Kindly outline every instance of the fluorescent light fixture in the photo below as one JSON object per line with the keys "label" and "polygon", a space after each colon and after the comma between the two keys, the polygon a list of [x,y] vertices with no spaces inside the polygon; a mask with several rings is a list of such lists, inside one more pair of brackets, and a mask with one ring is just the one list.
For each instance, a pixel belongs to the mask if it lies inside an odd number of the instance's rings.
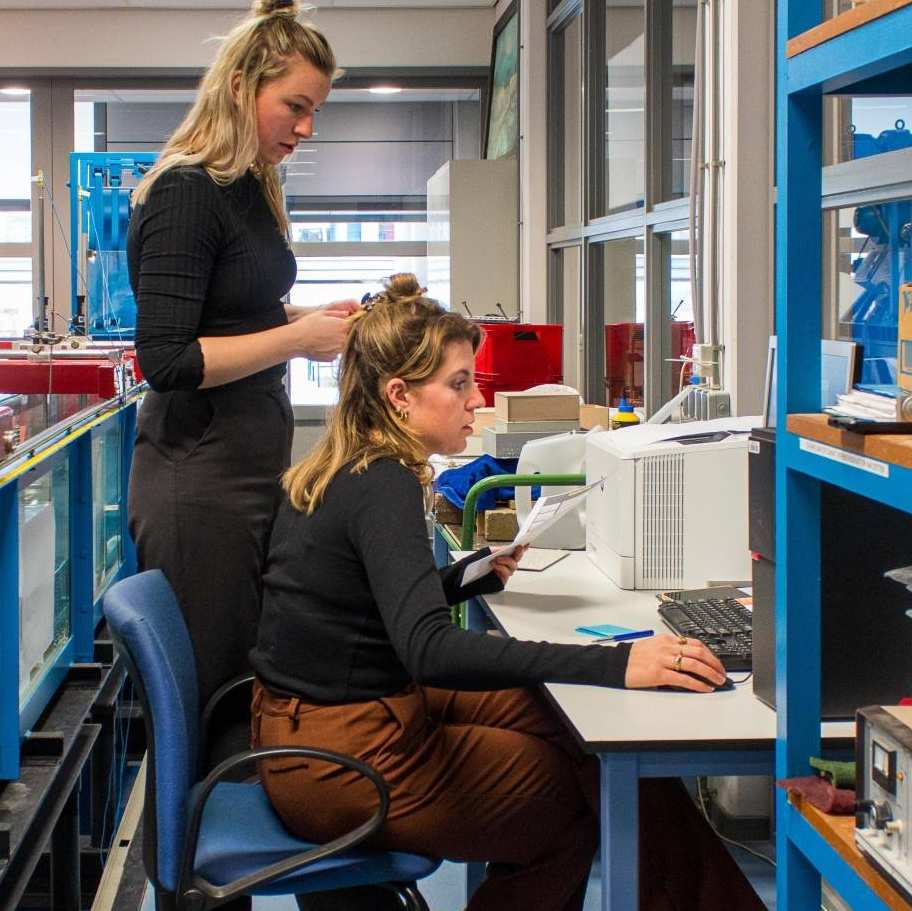
{"label": "fluorescent light fixture", "polygon": [[402,89],[400,87],[392,86],[384,86],[374,86],[369,88],[370,93],[381,95],[389,95],[401,93]]}
{"label": "fluorescent light fixture", "polygon": [[26,96],[30,95],[30,90],[22,87],[5,87],[0,89],[0,94],[11,96]]}

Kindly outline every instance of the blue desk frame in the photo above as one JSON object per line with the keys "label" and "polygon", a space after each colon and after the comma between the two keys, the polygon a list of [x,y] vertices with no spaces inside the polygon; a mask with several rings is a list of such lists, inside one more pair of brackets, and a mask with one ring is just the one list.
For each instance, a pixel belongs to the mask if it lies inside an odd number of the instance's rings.
{"label": "blue desk frame", "polygon": [[[714,775],[771,775],[774,769],[775,743],[771,737],[768,746],[739,750],[700,750],[686,751],[667,749],[594,751],[600,760],[601,804],[601,839],[600,856],[602,883],[601,911],[638,911],[638,830],[639,826],[638,780],[644,778]],[[500,626],[482,597],[467,601],[466,617],[467,627],[478,631]],[[435,525],[434,552],[438,566],[447,565],[450,551],[460,546],[452,533]],[[469,869],[470,884],[480,878],[479,871]]]}

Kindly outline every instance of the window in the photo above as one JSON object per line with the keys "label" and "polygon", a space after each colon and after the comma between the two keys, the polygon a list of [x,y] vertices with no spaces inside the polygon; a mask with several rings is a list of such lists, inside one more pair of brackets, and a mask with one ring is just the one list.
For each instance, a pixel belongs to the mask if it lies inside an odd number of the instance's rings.
{"label": "window", "polygon": [[660,199],[678,199],[689,195],[690,166],[693,110],[697,0],[675,0],[671,9],[671,55],[665,55],[661,66],[662,78],[661,82],[662,98],[659,105],[659,114],[667,110],[670,121],[668,130],[663,132],[664,139],[662,149],[663,171],[666,175],[670,166],[670,186],[665,179]]}
{"label": "window", "polygon": [[553,123],[549,125],[549,227],[580,224],[582,220],[582,17],[577,15],[549,38],[552,64],[550,74],[551,84],[549,88],[552,100],[548,110]]}
{"label": "window", "polygon": [[603,156],[605,173],[604,192],[599,214],[608,214],[644,205],[645,188],[645,109],[646,87],[645,52],[645,0],[606,0],[604,41],[605,51],[603,66],[604,130]]}
{"label": "window", "polygon": [[830,97],[824,99],[828,137],[824,145],[824,165],[832,164],[859,159],[912,147],[912,96],[886,96]]}
{"label": "window", "polygon": [[[315,307],[337,300],[350,299],[360,300],[365,293],[374,293],[382,289],[382,278],[398,272],[413,272],[424,286],[427,282],[425,257],[409,258],[375,256],[375,257],[299,258],[297,279],[291,293],[291,305]],[[290,364],[290,398],[293,406],[330,406],[337,401],[337,361],[326,363],[294,358]]]}
{"label": "window", "polygon": [[898,200],[836,210],[824,222],[826,232],[835,230],[836,242],[831,273],[823,275],[824,301],[823,325],[825,336],[860,342],[863,355],[861,381],[867,383],[895,383],[899,301],[899,285],[912,280],[912,256],[904,235],[907,225],[912,222],[912,200]]}
{"label": "window", "polygon": [[22,336],[23,332],[31,323],[33,318],[32,299],[32,263],[29,257],[0,257],[0,337]]}
{"label": "window", "polygon": [[31,243],[31,179],[32,173],[31,150],[30,93],[26,89],[0,88],[0,244]]}

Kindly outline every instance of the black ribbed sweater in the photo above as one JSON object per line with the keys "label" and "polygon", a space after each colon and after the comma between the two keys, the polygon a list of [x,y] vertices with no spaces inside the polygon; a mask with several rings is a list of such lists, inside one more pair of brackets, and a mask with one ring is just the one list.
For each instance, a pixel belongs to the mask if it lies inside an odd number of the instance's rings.
{"label": "black ribbed sweater", "polygon": [[526,642],[462,630],[453,625],[447,606],[475,595],[502,590],[498,578],[492,573],[465,589],[458,585],[464,563],[437,571],[428,540],[421,486],[413,473],[392,459],[380,459],[358,475],[343,468],[329,485],[322,505],[310,516],[295,510],[286,499],[274,525],[264,581],[264,598],[257,645],[251,652],[251,665],[269,689],[317,702],[341,703],[378,698],[400,691],[413,681],[424,685],[467,690],[492,690],[551,682],[623,686],[630,644],[581,646]]}
{"label": "black ribbed sweater", "polygon": [[[171,169],[156,180],[143,204],[135,208],[129,226],[127,245],[130,280],[137,302],[137,351],[141,369],[155,391],[195,390],[203,380],[203,359],[199,337],[243,335],[268,329],[288,323],[281,298],[290,290],[296,275],[295,259],[279,230],[258,179],[250,172],[227,186],[217,185],[200,166]],[[283,364],[254,375],[283,374]]]}

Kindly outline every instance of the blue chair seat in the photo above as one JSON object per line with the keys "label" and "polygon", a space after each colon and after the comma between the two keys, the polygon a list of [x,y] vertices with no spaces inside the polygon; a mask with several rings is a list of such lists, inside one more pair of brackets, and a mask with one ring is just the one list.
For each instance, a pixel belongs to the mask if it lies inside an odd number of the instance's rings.
{"label": "blue chair seat", "polygon": [[[210,795],[204,811],[194,869],[210,882],[220,886],[316,846],[297,839],[286,830],[259,783],[219,783]],[[340,855],[316,862],[301,870],[250,891],[256,895],[296,894],[384,882],[408,882],[422,879],[438,869],[439,861],[408,853],[351,849]]]}

